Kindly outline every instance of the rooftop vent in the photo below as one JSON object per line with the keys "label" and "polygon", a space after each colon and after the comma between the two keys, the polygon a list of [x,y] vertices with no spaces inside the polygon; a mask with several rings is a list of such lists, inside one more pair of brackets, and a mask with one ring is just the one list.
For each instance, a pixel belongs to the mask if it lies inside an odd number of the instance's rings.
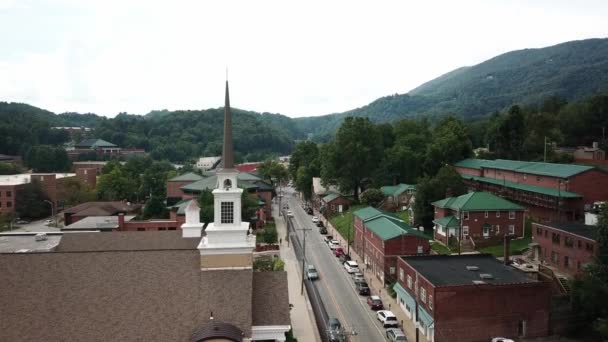
{"label": "rooftop vent", "polygon": [[491,274],[486,273],[483,273],[479,274],[480,278],[483,279],[493,279],[493,275]]}
{"label": "rooftop vent", "polygon": [[48,239],[46,233],[39,233],[35,235],[35,241],[46,241]]}
{"label": "rooftop vent", "polygon": [[466,266],[466,269],[470,271],[475,271],[479,270],[479,267],[477,266]]}
{"label": "rooftop vent", "polygon": [[477,285],[486,284],[486,282],[482,280],[473,280],[473,282],[472,280],[473,284]]}

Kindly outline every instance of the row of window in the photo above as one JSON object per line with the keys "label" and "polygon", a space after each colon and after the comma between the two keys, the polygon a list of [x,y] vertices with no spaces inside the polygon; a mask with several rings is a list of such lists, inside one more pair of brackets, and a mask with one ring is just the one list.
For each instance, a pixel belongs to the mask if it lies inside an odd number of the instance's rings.
{"label": "row of window", "polygon": [[[554,264],[559,265],[560,265],[560,254],[552,250],[551,255],[551,260]],[[564,254],[563,259],[563,266],[568,269],[572,267],[573,266],[570,257]],[[580,270],[581,268],[581,262],[577,260],[577,269]],[[546,255],[546,250],[545,253]]]}
{"label": "row of window", "polygon": [[[13,204],[11,201],[8,201],[4,203],[4,206],[8,208],[11,208]],[[0,201],[0,208],[3,207],[3,202]]]}
{"label": "row of window", "polygon": [[[574,248],[575,242],[575,238],[568,236],[564,236],[564,246],[570,248]],[[552,243],[557,245],[561,245],[561,234],[553,232],[551,234]],[[543,229],[537,226],[536,235],[539,236],[543,236],[548,239],[548,229]],[[588,251],[593,252],[594,248],[593,244],[589,242],[585,242],[585,249]],[[576,243],[578,249],[583,249],[583,241],[577,238]]]}
{"label": "row of window", "polygon": [[[432,310],[433,308],[433,297],[432,295],[428,295],[428,304],[427,301],[427,296],[426,289],[420,286],[419,288],[418,286],[418,291],[416,291],[420,293],[420,299],[422,302],[427,304],[429,309]],[[407,274],[407,287],[411,290],[413,287],[413,281],[411,275]],[[402,282],[404,279],[404,271],[400,267],[399,272],[399,278]]]}
{"label": "row of window", "polygon": [[[509,211],[509,219],[515,219],[516,217],[516,212],[514,211]],[[465,211],[464,213],[463,211],[464,220],[469,220],[469,212]],[[489,218],[489,211],[485,211],[484,213],[484,217],[487,218]],[[495,214],[497,218],[499,218],[501,213],[500,211],[496,211]]]}
{"label": "row of window", "polygon": [[[158,231],[172,230],[176,230],[176,228],[175,227],[171,227],[167,228],[165,227],[162,227],[158,228]],[[146,228],[145,228],[139,227],[141,228],[137,228],[137,231],[146,231]]]}
{"label": "row of window", "polygon": [[[12,197],[12,191],[5,191],[5,197]],[[2,196],[2,192],[0,190],[0,197]]]}

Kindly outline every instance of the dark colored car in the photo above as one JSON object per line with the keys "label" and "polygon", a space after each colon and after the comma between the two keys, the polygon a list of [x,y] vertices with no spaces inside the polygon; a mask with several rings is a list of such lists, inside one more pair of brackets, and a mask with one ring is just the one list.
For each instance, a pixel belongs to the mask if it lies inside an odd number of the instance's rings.
{"label": "dark colored car", "polygon": [[361,282],[356,283],[356,288],[359,294],[362,295],[366,295],[366,296],[370,295],[370,289],[367,283],[363,281]]}
{"label": "dark colored car", "polygon": [[345,335],[342,327],[340,321],[336,318],[330,318],[327,325],[327,335],[329,342],[341,342],[345,341]]}
{"label": "dark colored car", "polygon": [[307,208],[306,210],[307,214],[312,215],[313,215],[313,211],[312,208]]}
{"label": "dark colored car", "polygon": [[383,303],[379,296],[369,296],[367,300],[367,304],[369,305],[372,310],[381,310],[385,307],[383,307]]}
{"label": "dark colored car", "polygon": [[316,223],[317,227],[324,227],[324,223],[320,220]]}
{"label": "dark colored car", "polygon": [[328,232],[326,228],[325,227],[321,227],[319,230],[320,234],[327,234]]}
{"label": "dark colored car", "polygon": [[343,254],[339,256],[339,259],[341,263],[344,263],[346,261],[351,260],[351,257],[347,254]]}
{"label": "dark colored car", "polygon": [[338,257],[344,254],[345,254],[343,249],[340,247],[336,248],[335,247],[334,252],[333,250],[335,256]]}

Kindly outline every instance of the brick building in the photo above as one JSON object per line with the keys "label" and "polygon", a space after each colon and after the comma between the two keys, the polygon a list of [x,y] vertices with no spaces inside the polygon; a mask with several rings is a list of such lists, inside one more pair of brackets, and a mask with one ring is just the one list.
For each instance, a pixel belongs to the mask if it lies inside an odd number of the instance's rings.
{"label": "brick building", "polygon": [[194,173],[190,172],[182,175],[177,176],[167,180],[166,187],[167,205],[173,205],[184,199],[185,192],[180,187],[194,183],[203,179],[201,175]]}
{"label": "brick building", "polygon": [[501,263],[491,255],[484,254],[457,255],[418,256],[402,257],[398,259],[398,280],[394,287],[399,305],[409,318],[420,323],[419,332],[426,336],[426,341],[441,342],[464,341],[471,342],[486,342],[495,336],[510,337],[535,337],[548,335],[549,327],[550,293],[546,283],[526,277],[525,273]]}
{"label": "brick building", "polygon": [[385,186],[381,187],[381,190],[386,197],[383,207],[387,210],[394,211],[399,211],[406,210],[413,203],[416,186],[414,185],[400,183],[400,184],[389,186]]}
{"label": "brick building", "polygon": [[321,210],[326,217],[329,217],[337,213],[345,211],[349,209],[351,205],[351,200],[345,197],[338,193],[332,192],[321,198]]}
{"label": "brick building", "polygon": [[88,217],[100,217],[117,216],[120,214],[131,214],[135,215],[139,214],[142,208],[141,204],[133,204],[129,202],[117,201],[96,201],[92,202],[86,202],[67,209],[63,212],[65,227]]}
{"label": "brick building", "polygon": [[454,164],[455,169],[460,173],[469,189],[477,191],[488,191],[518,203],[526,207],[528,214],[536,220],[544,222],[568,220],[572,221],[582,219],[585,207],[591,206],[594,202],[606,200],[608,196],[608,173],[592,166],[584,165],[562,164],[500,160],[466,159]]}
{"label": "brick building", "polygon": [[516,237],[524,237],[525,210],[521,206],[487,192],[471,192],[457,197],[450,197],[431,203],[434,207],[434,239],[447,245],[450,236],[454,236],[457,240],[470,241],[477,244],[493,243],[501,241],[505,235],[512,235]]}
{"label": "brick building", "polygon": [[59,200],[58,196],[64,184],[68,180],[75,179],[87,183],[95,182],[91,175],[82,171],[76,174],[72,173],[22,174],[0,176],[0,213],[7,214],[15,212],[17,197],[17,193],[28,183],[35,181],[39,183],[43,192],[53,204],[53,210],[56,211],[59,204]]}
{"label": "brick building", "polygon": [[580,273],[585,265],[591,263],[599,251],[597,244],[597,227],[571,222],[564,223],[533,223],[533,239],[539,246],[537,258],[544,264],[556,268],[560,272],[569,275],[575,275]]}
{"label": "brick building", "polygon": [[429,254],[430,250],[429,237],[413,228],[402,220],[372,207],[367,207],[354,212],[354,235],[353,248],[363,259],[365,264],[382,283],[390,283],[396,279],[397,257],[405,255]]}

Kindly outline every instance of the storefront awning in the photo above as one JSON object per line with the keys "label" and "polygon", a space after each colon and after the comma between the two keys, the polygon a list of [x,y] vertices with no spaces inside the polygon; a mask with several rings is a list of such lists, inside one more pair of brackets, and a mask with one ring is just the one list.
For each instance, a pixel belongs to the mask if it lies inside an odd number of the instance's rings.
{"label": "storefront awning", "polygon": [[415,307],[415,300],[397,281],[393,287],[393,288],[400,298],[402,298],[407,305],[408,307],[412,308],[412,311]]}

